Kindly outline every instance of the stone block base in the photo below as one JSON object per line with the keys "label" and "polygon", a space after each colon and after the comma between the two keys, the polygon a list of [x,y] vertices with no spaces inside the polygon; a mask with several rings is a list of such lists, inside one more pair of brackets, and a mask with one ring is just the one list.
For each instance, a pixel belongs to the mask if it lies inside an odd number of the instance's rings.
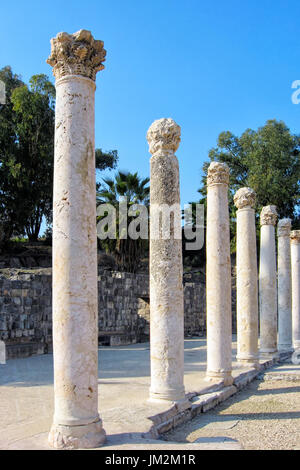
{"label": "stone block base", "polygon": [[96,448],[102,446],[106,439],[106,434],[102,426],[102,420],[87,425],[77,426],[69,426],[53,424],[48,437],[48,444],[56,449],[87,449]]}
{"label": "stone block base", "polygon": [[220,379],[223,382],[224,386],[228,386],[232,385],[234,380],[231,374],[231,371],[217,372],[211,371],[207,371],[205,379],[205,381],[210,382],[216,383],[220,382]]}
{"label": "stone block base", "polygon": [[149,400],[152,401],[170,401],[175,402],[181,400],[185,398],[185,391],[184,387],[181,389],[171,389],[160,392],[152,391],[150,388],[150,393]]}

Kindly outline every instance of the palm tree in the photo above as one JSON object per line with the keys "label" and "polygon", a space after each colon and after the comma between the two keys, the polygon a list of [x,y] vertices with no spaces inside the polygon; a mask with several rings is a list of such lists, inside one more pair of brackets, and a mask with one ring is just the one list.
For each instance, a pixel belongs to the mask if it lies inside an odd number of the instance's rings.
{"label": "palm tree", "polygon": [[[149,178],[142,178],[136,173],[118,171],[114,179],[108,178],[102,179],[106,187],[98,186],[97,199],[97,205],[105,203],[112,204],[118,211],[120,202],[126,198],[128,206],[139,204],[149,207],[149,202],[150,188],[146,185],[150,182]],[[142,255],[145,250],[147,245],[147,241],[140,238],[136,240],[129,238],[120,238],[119,228],[120,221],[117,216],[117,239],[113,240],[109,239],[102,241],[102,244],[108,252],[113,253],[119,270],[130,272],[136,272],[138,268]],[[133,218],[128,216],[127,227]]]}

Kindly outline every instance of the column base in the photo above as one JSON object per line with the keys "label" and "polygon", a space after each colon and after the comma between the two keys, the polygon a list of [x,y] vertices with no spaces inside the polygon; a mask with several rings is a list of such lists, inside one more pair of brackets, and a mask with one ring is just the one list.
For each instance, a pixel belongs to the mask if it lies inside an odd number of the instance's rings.
{"label": "column base", "polygon": [[260,350],[260,358],[263,359],[278,359],[280,356],[279,352],[276,350],[272,350],[262,349],[264,350]]}
{"label": "column base", "polygon": [[149,397],[149,401],[156,401],[154,402],[161,401],[170,401],[174,402],[179,401],[185,398],[185,391],[184,387],[180,389],[171,389],[159,392],[157,391],[152,391],[150,388]]}
{"label": "column base", "polygon": [[103,445],[106,439],[106,433],[102,426],[102,420],[100,419],[99,421],[85,425],[71,426],[56,424],[52,425],[48,438],[48,444],[56,449],[90,449],[99,447]]}
{"label": "column base", "polygon": [[278,344],[278,349],[279,353],[284,352],[284,353],[289,352],[293,352],[294,348],[293,349],[292,344]]}
{"label": "column base", "polygon": [[253,368],[258,369],[260,368],[259,357],[257,356],[250,358],[244,358],[236,356],[237,365],[239,366],[247,368]]}
{"label": "column base", "polygon": [[209,382],[213,382],[217,383],[221,381],[223,381],[225,386],[227,386],[232,385],[234,380],[231,374],[231,371],[217,372],[211,371],[207,371],[205,379],[205,381]]}

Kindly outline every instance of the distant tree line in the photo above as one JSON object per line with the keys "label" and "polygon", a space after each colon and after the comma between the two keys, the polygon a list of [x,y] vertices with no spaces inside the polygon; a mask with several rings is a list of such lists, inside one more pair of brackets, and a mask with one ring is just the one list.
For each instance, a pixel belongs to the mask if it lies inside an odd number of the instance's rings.
{"label": "distant tree line", "polygon": [[[26,235],[30,241],[37,241],[39,236],[43,217],[51,228],[52,221],[52,200],[54,148],[55,92],[55,87],[44,74],[33,75],[29,81],[29,85],[25,84],[19,75],[14,74],[10,66],[6,66],[0,70],[0,80],[5,84],[6,96],[6,104],[0,104],[0,242],[3,244],[13,236]],[[116,150],[104,152],[100,149],[96,149],[95,154],[96,169],[100,170],[117,168],[118,154]]]}

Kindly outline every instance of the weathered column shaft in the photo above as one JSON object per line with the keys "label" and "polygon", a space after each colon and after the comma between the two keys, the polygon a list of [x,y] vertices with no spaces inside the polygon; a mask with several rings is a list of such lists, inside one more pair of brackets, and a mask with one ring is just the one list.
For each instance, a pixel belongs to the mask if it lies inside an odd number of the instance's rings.
{"label": "weathered column shaft", "polygon": [[207,308],[207,380],[224,380],[224,384],[231,384],[233,380],[231,375],[232,365],[232,326],[231,293],[231,273],[230,250],[229,218],[228,201],[229,170],[227,165],[219,162],[212,162],[209,167],[207,181],[207,235],[206,239],[207,251],[206,286]]}
{"label": "weathered column shaft", "polygon": [[277,226],[278,244],[278,349],[281,351],[292,349],[292,323],[291,300],[291,254],[290,241],[291,219],[280,219]]}
{"label": "weathered column shaft", "polygon": [[255,217],[255,212],[253,208],[255,204],[255,194],[253,190],[249,188],[242,188],[235,193],[234,200],[235,204],[238,209],[236,216],[237,220],[236,246],[237,252],[236,262],[237,272],[237,336],[237,359],[242,365],[249,366],[257,366],[258,362],[258,300],[256,234]]}
{"label": "weathered column shaft", "polygon": [[53,219],[53,327],[55,412],[49,439],[50,444],[57,448],[82,448],[96,447],[104,442],[105,434],[98,412],[98,319],[96,213],[94,123],[94,109],[95,77],[96,71],[101,69],[105,54],[102,41],[95,41],[88,31],[82,30],[72,36],[61,32],[52,42],[51,55],[47,62],[54,66],[56,81],[55,153],[54,172]]}
{"label": "weathered column shaft", "polygon": [[276,206],[264,206],[261,212],[260,221],[261,225],[260,254],[259,283],[260,326],[260,353],[269,355],[276,354],[277,350],[277,298],[276,265],[275,234],[275,226],[277,218]]}
{"label": "weathered column shaft", "polygon": [[[161,119],[154,122],[150,127],[147,134],[147,138],[152,156],[150,163],[150,302],[150,337],[151,359],[151,376],[150,399],[157,399],[174,401],[182,399],[185,395],[183,382],[184,372],[184,323],[182,248],[181,239],[175,236],[177,231],[181,237],[179,178],[179,168],[177,159],[174,153],[178,148],[180,140],[180,127],[171,119]],[[169,216],[168,211],[172,207],[175,216]],[[169,220],[165,226],[164,215]]]}
{"label": "weathered column shaft", "polygon": [[290,235],[291,241],[291,254],[292,276],[292,329],[293,345],[294,349],[300,349],[300,230],[293,230]]}

